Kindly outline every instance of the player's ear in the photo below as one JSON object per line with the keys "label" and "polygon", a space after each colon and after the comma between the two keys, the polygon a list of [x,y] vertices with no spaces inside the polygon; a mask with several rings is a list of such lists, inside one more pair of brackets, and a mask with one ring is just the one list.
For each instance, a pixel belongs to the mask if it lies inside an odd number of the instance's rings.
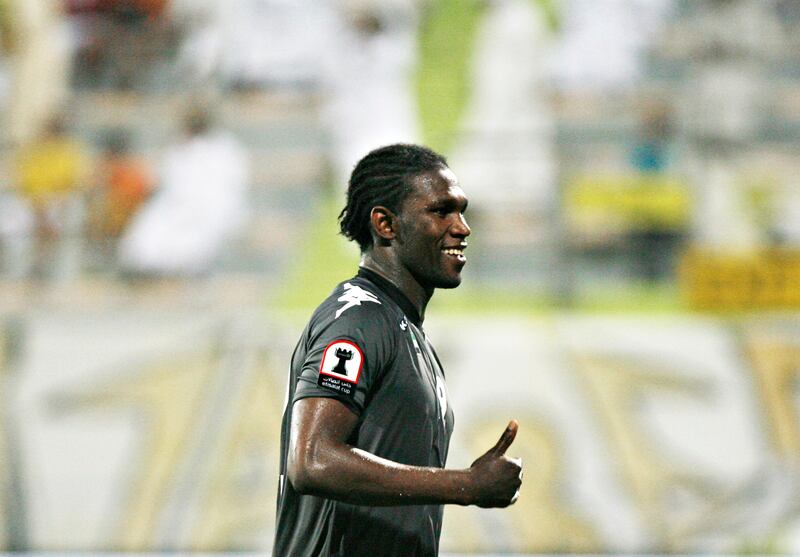
{"label": "player's ear", "polygon": [[384,206],[376,206],[371,209],[370,217],[372,229],[378,240],[385,243],[395,239],[396,235],[395,227],[397,222],[397,216],[391,210]]}

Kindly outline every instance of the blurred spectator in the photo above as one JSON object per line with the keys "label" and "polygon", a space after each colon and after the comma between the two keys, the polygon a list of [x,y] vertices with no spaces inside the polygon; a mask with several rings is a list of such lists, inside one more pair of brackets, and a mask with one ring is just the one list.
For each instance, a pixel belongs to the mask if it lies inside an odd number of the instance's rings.
{"label": "blurred spectator", "polygon": [[344,188],[353,166],[364,154],[378,145],[400,142],[419,142],[420,133],[415,95],[412,85],[412,77],[417,58],[417,36],[418,10],[415,0],[396,0],[381,2],[365,0],[339,1],[335,34],[336,39],[326,53],[325,85],[326,89],[328,129],[332,135],[332,161],[334,166],[336,183]]}
{"label": "blurred spectator", "polygon": [[486,211],[506,215],[510,207],[522,208],[537,221],[544,221],[556,201],[554,156],[552,145],[554,131],[552,110],[544,94],[545,78],[545,62],[551,42],[544,11],[528,0],[492,0],[488,5],[478,28],[472,59],[472,75],[470,81],[470,98],[453,155],[449,157],[465,182],[471,184],[470,197]]}
{"label": "blurred spectator", "polygon": [[74,265],[74,260],[66,261],[62,241],[78,232],[81,209],[80,195],[85,185],[88,167],[88,157],[86,148],[80,141],[68,134],[64,115],[59,115],[52,118],[39,139],[21,148],[16,159],[20,193],[30,206],[34,216],[34,259],[32,263],[34,275],[40,277],[56,274],[62,277],[66,271],[63,265]]}
{"label": "blurred spectator", "polygon": [[800,180],[792,176],[787,182],[781,192],[779,193],[775,211],[775,221],[772,232],[772,239],[775,244],[782,246],[794,248],[800,248]]}
{"label": "blurred spectator", "polygon": [[172,39],[169,23],[164,16],[167,0],[66,0],[67,11],[71,15],[79,37],[79,43],[75,57],[75,73],[72,80],[79,86],[103,86],[127,90],[146,83],[153,66],[158,59],[165,56]]}
{"label": "blurred spectator", "polygon": [[246,155],[239,143],[230,133],[212,127],[210,114],[204,109],[195,107],[190,110],[184,120],[184,136],[166,151],[163,164],[158,174],[156,190],[135,216],[120,240],[119,249],[120,264],[124,272],[136,276],[194,276],[208,272],[226,244],[239,228],[245,217],[245,200],[248,177],[248,163]]}
{"label": "blurred spectator", "polygon": [[182,80],[192,85],[206,85],[218,77],[220,59],[225,45],[224,32],[227,23],[225,4],[220,0],[173,0],[169,7],[170,18],[174,21],[179,37],[176,63]]}
{"label": "blurred spectator", "polygon": [[178,52],[178,64],[182,73],[192,83],[208,84],[219,83],[226,87],[242,90],[258,89],[268,87],[307,87],[317,85],[321,71],[321,55],[331,42],[329,0],[172,0],[169,9],[170,16],[182,35]]}
{"label": "blurred spectator", "polygon": [[764,108],[771,104],[774,87],[770,68],[784,41],[781,24],[773,2],[753,2],[749,0],[705,0],[686,3],[685,27],[676,44],[680,48],[678,52],[687,64],[687,70],[677,98],[681,129],[685,135],[685,169],[697,187],[695,194],[697,206],[693,241],[702,247],[731,251],[753,250],[764,244],[767,238],[759,223],[758,211],[748,198],[744,177],[749,163],[745,158],[761,133]]}
{"label": "blurred spectator", "polygon": [[0,190],[0,271],[6,276],[13,279],[21,279],[26,277],[29,271],[32,239],[35,224],[32,209],[16,192],[5,190]]}
{"label": "blurred spectator", "polygon": [[676,0],[563,0],[557,4],[561,13],[561,31],[556,51],[549,61],[553,77],[558,88],[565,90],[627,89],[641,77],[641,56],[653,38],[658,36],[665,20],[664,16],[674,8]]}
{"label": "blurred spectator", "polygon": [[116,130],[108,136],[100,159],[97,164],[97,177],[88,204],[87,231],[95,254],[105,261],[114,253],[118,241],[133,216],[148,196],[152,188],[152,179],[144,161],[131,153],[129,136],[125,130]]}
{"label": "blurred spectator", "polygon": [[[674,135],[671,111],[666,105],[657,101],[650,101],[641,109],[639,129],[636,140],[631,149],[630,162],[645,186],[659,185],[658,179],[664,177],[668,169],[670,150]],[[639,278],[652,282],[672,278],[676,259],[676,252],[684,236],[684,231],[657,221],[639,223],[628,234],[628,239],[634,273]]]}
{"label": "blurred spectator", "polygon": [[665,171],[669,161],[670,144],[673,138],[673,125],[669,109],[664,104],[654,101],[648,103],[643,109],[637,139],[631,151],[630,160],[633,167],[636,171],[643,173],[659,173]]}
{"label": "blurred spectator", "polygon": [[70,40],[68,27],[61,11],[61,3],[57,0],[5,0],[4,10],[9,16],[8,35],[3,40],[10,53],[11,86],[8,110],[8,139],[18,146],[31,141],[39,135],[56,108],[63,105],[67,97],[70,62]]}

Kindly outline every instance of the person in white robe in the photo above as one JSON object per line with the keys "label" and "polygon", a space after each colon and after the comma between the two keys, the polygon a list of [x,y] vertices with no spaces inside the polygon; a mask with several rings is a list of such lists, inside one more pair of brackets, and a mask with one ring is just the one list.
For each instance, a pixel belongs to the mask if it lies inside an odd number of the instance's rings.
{"label": "person in white robe", "polygon": [[193,110],[187,119],[187,133],[185,138],[167,149],[158,179],[157,190],[135,217],[121,239],[119,249],[119,261],[123,271],[135,274],[163,276],[191,276],[204,274],[212,270],[215,261],[244,223],[248,177],[248,161],[244,150],[231,134],[211,127],[206,114]]}

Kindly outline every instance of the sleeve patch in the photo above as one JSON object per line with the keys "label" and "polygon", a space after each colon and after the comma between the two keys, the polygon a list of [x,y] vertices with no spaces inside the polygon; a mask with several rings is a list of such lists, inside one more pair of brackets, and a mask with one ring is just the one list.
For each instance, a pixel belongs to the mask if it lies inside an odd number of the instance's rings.
{"label": "sleeve patch", "polygon": [[348,340],[335,340],[326,346],[321,362],[318,381],[318,385],[352,397],[355,393],[355,387],[358,382],[363,365],[363,352],[356,344]]}

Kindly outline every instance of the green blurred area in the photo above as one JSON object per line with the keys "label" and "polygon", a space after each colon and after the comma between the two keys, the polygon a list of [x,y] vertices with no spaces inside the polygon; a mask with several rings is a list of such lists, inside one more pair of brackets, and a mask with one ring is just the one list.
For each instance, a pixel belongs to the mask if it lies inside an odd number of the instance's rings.
{"label": "green blurred area", "polygon": [[354,275],[359,261],[358,247],[339,234],[338,215],[343,205],[343,196],[326,193],[314,209],[314,214],[309,220],[310,226],[302,244],[296,251],[285,274],[277,301],[277,306],[285,310],[304,309],[312,309],[326,297],[338,283]]}
{"label": "green blurred area", "polygon": [[[488,3],[484,0],[440,0],[430,4],[424,13],[419,37],[419,59],[415,81],[423,138],[423,142],[446,155],[457,137],[458,126],[469,99],[471,73],[471,58],[477,32]],[[555,30],[558,25],[556,0],[531,0],[543,13],[549,28]]]}
{"label": "green blurred area", "polygon": [[468,100],[470,76],[470,59],[480,18],[486,3],[472,0],[442,0],[432,4],[424,16],[420,32],[419,59],[416,83],[419,110],[424,142],[436,150],[447,153],[455,138],[458,125]]}

